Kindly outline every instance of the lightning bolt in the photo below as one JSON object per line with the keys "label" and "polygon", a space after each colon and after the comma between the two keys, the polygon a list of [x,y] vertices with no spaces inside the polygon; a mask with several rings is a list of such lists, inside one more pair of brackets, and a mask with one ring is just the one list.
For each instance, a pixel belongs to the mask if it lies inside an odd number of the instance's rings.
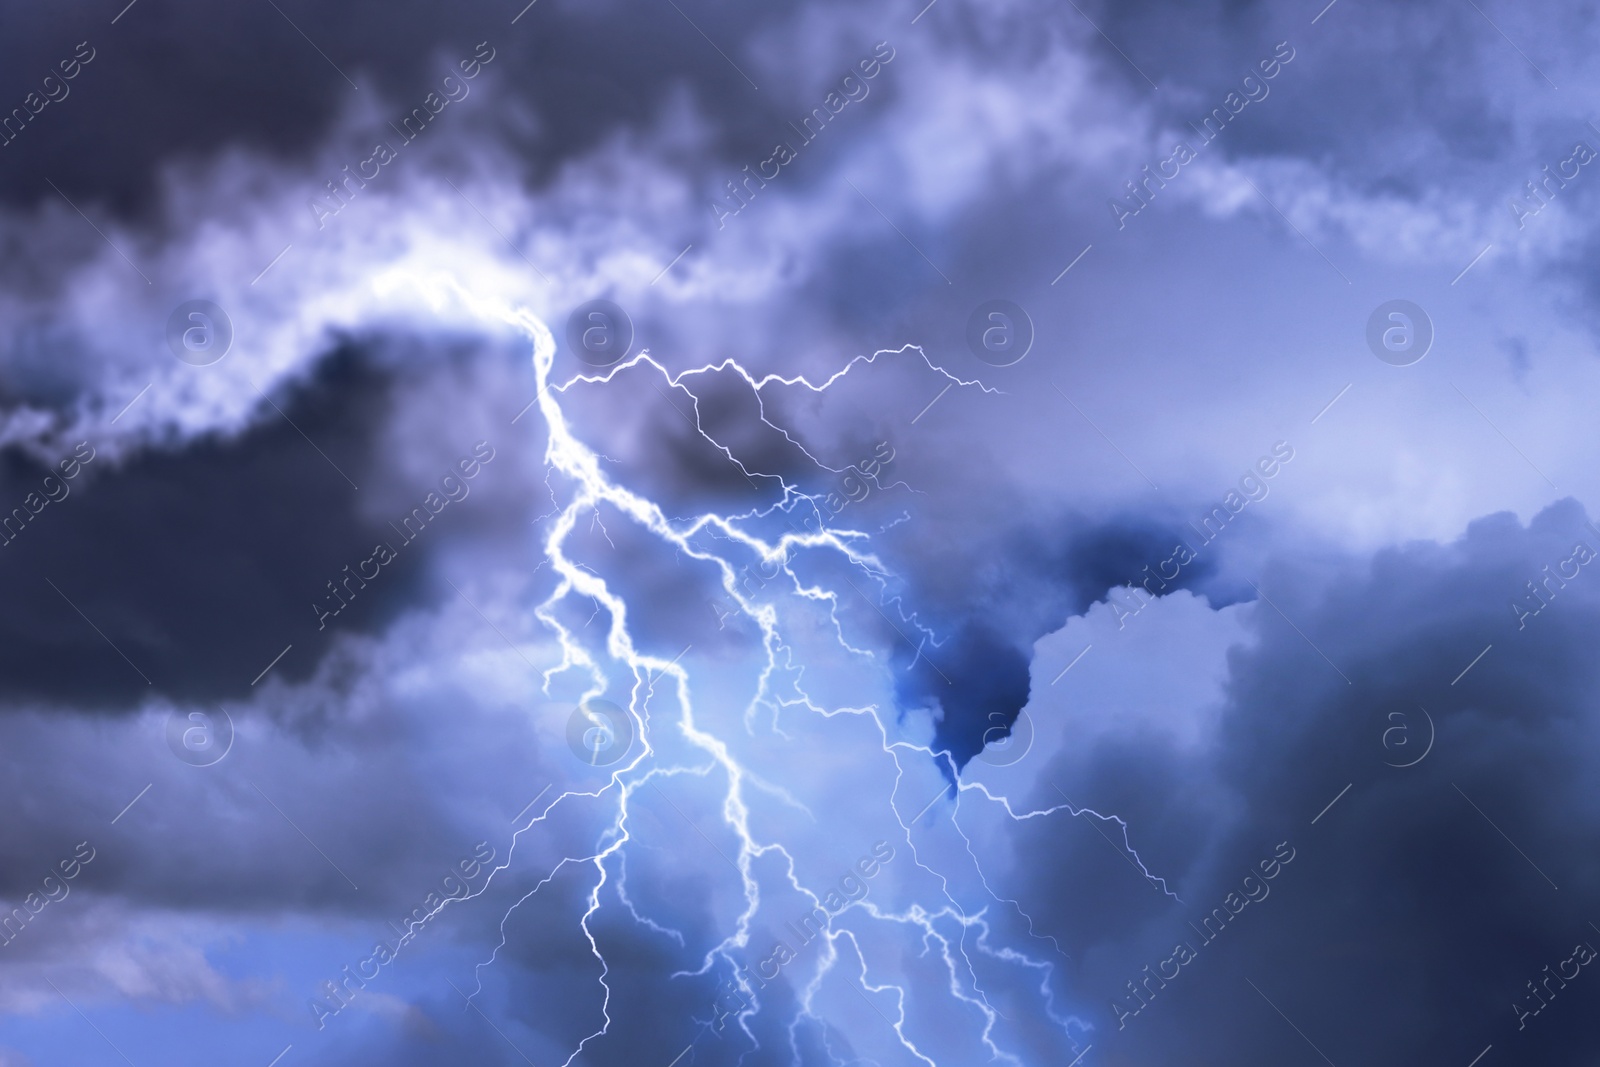
{"label": "lightning bolt", "polygon": [[[802,882],[794,856],[780,840],[760,840],[751,827],[750,791],[761,791],[808,815],[804,804],[741,764],[730,744],[696,715],[687,666],[641,651],[629,629],[629,603],[602,576],[570,557],[567,542],[586,520],[605,532],[599,510],[606,506],[682,555],[712,568],[738,616],[756,625],[764,659],[742,723],[753,734],[757,709],[768,706],[776,733],[780,715],[796,710],[819,718],[858,717],[873,723],[893,776],[886,797],[915,866],[938,884],[938,902],[890,909],[864,897],[849,901],[820,932],[818,957],[808,979],[799,985],[788,1029],[790,1061],[801,1064],[804,1031],[816,1030],[830,1059],[838,1025],[827,1022],[819,1003],[830,975],[840,975],[888,1029],[908,1060],[937,1067],[938,1035],[914,1033],[907,985],[892,980],[896,954],[874,953],[845,917],[875,931],[909,931],[942,974],[943,990],[991,1059],[1022,1067],[1020,1056],[1001,1047],[999,1031],[1010,1025],[979,981],[980,963],[1037,975],[1036,1007],[1076,1050],[1089,1024],[1058,1009],[1052,984],[1056,963],[996,942],[990,905],[1017,912],[1034,938],[1032,918],[994,890],[958,817],[962,796],[973,796],[1020,822],[1065,811],[1120,823],[1128,850],[1137,860],[1122,820],[1066,805],[1019,813],[1008,799],[975,782],[962,782],[950,754],[895,736],[876,706],[827,709],[803,689],[805,669],[785,642],[777,603],[748,594],[740,582],[751,560],[785,578],[787,595],[825,608],[839,646],[846,655],[878,659],[870,649],[850,642],[842,614],[846,593],[803,578],[790,565],[802,550],[832,553],[878,593],[876,601],[847,577],[844,581],[921,655],[943,642],[890,591],[893,576],[872,551],[869,532],[829,526],[816,496],[782,476],[754,470],[704,428],[695,381],[709,375],[736,375],[756,399],[759,419],[820,470],[838,475],[859,467],[831,468],[770,416],[764,394],[769,388],[824,393],[858,367],[915,353],[932,372],[963,388],[997,391],[948,373],[914,345],[856,357],[822,381],[770,374],[758,378],[732,358],[674,374],[644,351],[606,370],[551,382],[557,345],[546,325],[528,310],[478,296],[443,274],[427,277],[396,271],[377,282],[381,294],[409,286],[441,313],[452,303],[484,322],[509,325],[531,341],[538,409],[548,433],[544,459],[552,509],[542,518],[544,563],[552,567],[555,588],[532,611],[560,649],[560,661],[541,672],[545,696],[556,678],[570,674],[582,679],[581,708],[621,687],[638,743],[595,789],[563,791],[514,831],[507,855],[475,894],[445,900],[432,912],[487,892],[494,877],[511,866],[520,840],[564,804],[609,798],[614,805],[610,821],[587,854],[564,857],[504,912],[500,943],[478,968],[474,998],[483,992],[483,974],[507,942],[506,921],[567,867],[588,867],[594,872],[578,924],[600,971],[597,983],[601,1025],[571,1048],[565,1067],[613,1027],[611,970],[593,929],[609,885],[631,920],[684,948],[687,935],[644,914],[628,892],[626,859],[637,798],[647,788],[668,800],[657,782],[686,777],[719,784],[721,822],[739,843],[731,862],[744,902],[726,935],[671,979],[733,975],[723,985],[738,1006],[702,1023],[719,1032],[730,1015],[747,1045],[739,1058],[762,1051],[753,1026],[765,1005],[741,964],[763,901],[757,861],[775,859],[788,888],[828,914],[820,894]],[[689,397],[693,429],[758,489],[776,490],[776,501],[738,514],[670,518],[656,502],[618,483],[571,427],[560,400],[576,386],[604,386],[630,370],[655,376],[668,392]],[[896,801],[908,773],[942,763],[954,788],[951,821],[988,899],[980,908],[962,908],[950,873],[923,857],[913,825],[932,804],[907,821]],[[697,756],[690,762],[668,762],[656,743],[671,728]],[[567,601],[592,603],[589,622],[575,628],[562,620]],[[589,625],[602,615],[609,620],[600,639],[586,636]],[[775,522],[788,525],[777,537],[752,532]],[[671,719],[655,722],[662,704],[672,708]],[[1171,891],[1138,860],[1145,875]]]}

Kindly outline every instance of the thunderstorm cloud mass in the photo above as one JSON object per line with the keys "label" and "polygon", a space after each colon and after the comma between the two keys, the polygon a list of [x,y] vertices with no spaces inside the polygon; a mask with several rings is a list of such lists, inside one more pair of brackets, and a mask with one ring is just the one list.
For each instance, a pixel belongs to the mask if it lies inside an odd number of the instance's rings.
{"label": "thunderstorm cloud mass", "polygon": [[401,0],[73,1],[6,8],[0,42],[0,950],[0,1066],[335,1067],[1139,1067],[1174,1064],[1593,1067],[1600,950],[1600,450],[1600,10],[1592,4],[999,0]]}

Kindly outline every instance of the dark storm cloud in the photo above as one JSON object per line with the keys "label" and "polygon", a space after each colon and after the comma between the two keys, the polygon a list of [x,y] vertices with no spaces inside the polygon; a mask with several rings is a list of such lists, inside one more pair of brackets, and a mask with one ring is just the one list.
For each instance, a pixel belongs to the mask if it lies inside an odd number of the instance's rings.
{"label": "dark storm cloud", "polygon": [[[449,675],[455,649],[471,648],[486,623],[466,604],[451,603],[447,611],[383,643],[345,638],[305,686],[264,683],[250,703],[155,705],[139,716],[109,722],[98,716],[51,711],[8,714],[0,723],[4,772],[0,806],[28,815],[0,847],[0,898],[13,908],[83,839],[97,852],[62,905],[39,916],[4,952],[0,964],[35,964],[61,955],[64,944],[105,937],[102,907],[127,915],[186,916],[195,923],[257,920],[295,911],[337,921],[342,936],[394,938],[386,923],[403,923],[428,898],[482,891],[489,875],[474,864],[463,880],[461,862],[483,859],[482,841],[500,864],[510,856],[513,818],[541,793],[527,782],[564,780],[576,761],[563,745],[545,750],[525,706],[509,706]],[[210,766],[194,766],[174,755],[171,720],[188,727],[194,709],[231,714],[235,740],[225,756]],[[457,920],[466,922],[476,943],[493,943],[494,913],[463,901],[426,925],[425,944],[446,943]],[[525,863],[544,870],[540,848],[583,847],[559,816],[521,847]],[[395,681],[430,656],[437,665],[423,692]]]}
{"label": "dark storm cloud", "polygon": [[[1317,160],[1368,189],[1402,188],[1407,195],[1419,195],[1427,186],[1461,179],[1460,171],[1441,165],[1445,159],[1482,166],[1506,159],[1507,140],[1515,134],[1516,97],[1549,88],[1534,69],[1473,8],[1424,3],[1366,9],[1337,4],[1312,23],[1322,7],[1213,2],[1201,5],[1158,2],[1104,5],[1095,19],[1155,82],[1177,93],[1178,104],[1155,93],[1150,99],[1180,133],[1205,117],[1230,91],[1244,95],[1243,81],[1281,40],[1296,50],[1293,62],[1266,85],[1266,97],[1249,106],[1217,146],[1228,155],[1288,155]],[[1561,25],[1571,19],[1570,10],[1550,5],[1529,20],[1539,36],[1523,38],[1554,70]],[[1150,87],[1110,49],[1103,62],[1108,73],[1147,91]],[[1392,145],[1391,151],[1375,154],[1365,149],[1376,140]]]}
{"label": "dark storm cloud", "polygon": [[[1550,507],[1522,529],[1509,514],[1480,519],[1454,544],[1415,543],[1319,572],[1275,567],[1264,588],[1283,614],[1262,603],[1252,618],[1258,644],[1232,652],[1228,701],[1215,751],[1177,752],[1153,736],[1061,757],[1051,774],[1080,803],[1117,811],[1135,827],[1144,862],[1170,878],[1186,902],[1181,906],[1153,891],[1091,909],[1056,909],[1046,902],[1102,860],[1089,837],[1030,871],[1046,922],[1079,961],[1072,987],[1100,1011],[1098,1045],[1109,1063],[1167,1059],[1203,1048],[1214,1062],[1272,1062],[1311,1054],[1266,998],[1335,1062],[1398,1064],[1441,1053],[1466,1062],[1490,1043],[1519,1062],[1584,1063],[1582,988],[1560,989],[1536,1017],[1518,1015],[1539,1006],[1528,990],[1583,942],[1600,945],[1587,902],[1600,890],[1600,870],[1588,855],[1600,815],[1588,790],[1597,739],[1590,719],[1596,676],[1590,638],[1600,617],[1600,584],[1591,570],[1600,535],[1571,501]],[[1285,840],[1296,855],[1257,903],[1225,904],[1252,870]],[[1198,955],[1144,1005],[1125,986],[1170,957],[1180,941]],[[1193,927],[1216,906],[1237,912],[1211,942]],[[1139,1011],[1119,1029],[1113,1001]],[[1438,734],[1427,757],[1428,715]]]}
{"label": "dark storm cloud", "polygon": [[[567,557],[589,572],[605,574],[608,588],[628,603],[628,630],[638,651],[671,662],[691,646],[701,655],[718,656],[750,655],[757,628],[740,614],[732,598],[723,590],[721,572],[711,563],[697,560],[666,546],[628,517],[606,507],[599,513],[599,521],[578,530],[568,540]],[[560,614],[565,625],[590,634],[603,633],[612,621],[598,603],[579,597]],[[753,553],[748,554],[748,570],[740,569],[734,585],[744,596],[753,596],[764,583]],[[730,556],[739,556],[727,542],[716,543],[716,550]]]}
{"label": "dark storm cloud", "polygon": [[[658,1060],[725,1067],[788,1064],[791,1026],[798,1013],[803,970],[818,961],[824,949],[820,942],[801,943],[781,920],[805,916],[810,908],[771,884],[762,891],[770,911],[757,917],[749,932],[750,955],[764,959],[778,941],[795,944],[795,961],[763,988],[740,996],[727,963],[720,960],[707,974],[695,974],[705,963],[697,944],[715,943],[727,934],[705,904],[728,871],[702,837],[690,847],[710,862],[685,868],[647,894],[637,869],[629,869],[629,895],[647,919],[683,933],[687,943],[633,919],[617,905],[616,884],[622,872],[615,857],[607,861],[608,884],[599,891],[608,909],[593,916],[589,928],[605,961],[604,969],[583,933],[567,917],[584,909],[595,876],[591,866],[570,867],[506,918],[507,942],[494,965],[483,969],[483,1003],[505,1013],[529,1037],[517,1041],[526,1055],[565,1058],[583,1038],[609,1023],[606,1035],[587,1046],[581,1058],[600,1067],[619,1067]],[[681,816],[665,804],[637,803],[632,817],[635,830],[654,849],[657,829],[673,833]],[[803,1046],[826,1032],[835,1056],[851,1047],[848,1036],[825,1019],[812,1018],[796,1027]],[[754,995],[763,1009],[746,1022],[754,1038],[744,1035],[736,1014]],[[839,970],[849,968],[850,942],[841,939]],[[771,859],[756,862],[757,873],[777,874]],[[601,978],[611,993],[604,1012],[601,1007]],[[840,918],[835,929],[866,924]],[[646,809],[656,806],[660,821]]]}
{"label": "dark storm cloud", "polygon": [[909,708],[936,707],[942,711],[934,747],[949,750],[959,766],[995,738],[1004,736],[1027,700],[1029,681],[1027,652],[998,637],[987,628],[968,620],[939,646],[899,652],[896,657],[911,669],[898,677],[897,694],[901,705]]}
{"label": "dark storm cloud", "polygon": [[[1039,822],[1023,827],[1019,852],[1037,859],[1034,914],[1074,955],[1070,995],[1097,1013],[1106,1061],[1286,1062],[1309,1052],[1243,979],[1252,979],[1337,1061],[1396,1062],[1521,1039],[1527,1061],[1564,1063],[1554,1046],[1574,1039],[1580,990],[1564,994],[1516,1036],[1506,1001],[1584,936],[1574,897],[1600,876],[1582,855],[1597,813],[1583,794],[1590,632],[1600,610],[1587,568],[1520,630],[1506,602],[1585,535],[1571,509],[1556,509],[1525,532],[1501,516],[1478,524],[1459,545],[1411,545],[1323,572],[1275,572],[1263,587],[1293,623],[1263,604],[1254,610],[1260,645],[1238,651],[1222,746],[1200,756],[1152,738],[1104,740],[1060,760],[1073,800],[1122,813],[1151,869],[1174,878],[1183,906],[1147,887],[1082,824],[1063,847]],[[451,404],[419,416],[411,364],[375,367],[354,346],[274,362],[321,365],[306,384],[271,391],[304,436],[264,403],[231,440],[187,427],[161,450],[96,462],[0,552],[0,594],[16,607],[0,634],[0,699],[79,707],[53,721],[87,731],[152,694],[199,702],[257,696],[260,714],[304,744],[244,752],[200,787],[163,776],[91,868],[97,892],[138,906],[270,915],[378,915],[472,846],[471,818],[555,779],[529,729],[527,659],[482,669],[481,685],[504,685],[510,724],[483,715],[470,684],[429,690],[427,713],[391,714],[376,681],[430,673],[422,652],[460,627],[407,609],[445,606],[429,572],[458,557],[518,610],[549,587],[529,575],[545,488],[526,477],[526,505],[484,487],[540,442],[486,435],[503,457],[323,633],[311,606],[421,499],[408,488],[478,440]],[[1093,58],[1092,96],[1141,139],[1140,105],[1176,127],[1203,114],[1282,38],[1301,54],[1219,146],[1228,157],[1292,155],[1366,188],[1417,194],[1454,177],[1441,161],[1486,159],[1517,121],[1484,74],[1450,77],[1448,63],[1502,44],[1470,9],[1336,7],[1302,43],[1313,10],[1153,5],[1084,8],[1133,58],[1125,61],[1070,6],[983,11],[945,1],[928,12],[889,74],[731,228],[795,261],[735,300],[694,271],[739,238],[718,232],[654,291],[691,293],[647,310],[685,365],[728,352],[787,372],[910,336],[980,374],[962,339],[970,308],[991,296],[1041,292],[1078,248],[1082,218],[1105,226],[1104,194],[1077,196],[1104,156],[1072,157],[1080,129],[1005,79],[1074,40]],[[643,174],[637,204],[608,200],[629,181],[513,215],[538,235],[580,219],[556,241],[575,263],[639,253],[632,230],[587,235],[588,213],[651,233],[691,217],[665,185],[708,186],[771,153],[771,143],[872,40],[842,7],[571,3],[487,3],[203,8],[142,0],[109,25],[117,7],[18,14],[0,47],[2,110],[87,38],[96,57],[1,153],[0,202],[26,213],[47,202],[109,259],[47,184],[155,231],[207,222],[157,216],[161,178],[239,147],[298,182],[379,113],[410,106],[480,40],[498,51],[477,112],[390,188],[396,201],[433,195],[425,177],[484,158],[505,161],[504,202],[517,205],[595,148],[623,145],[596,167]],[[881,609],[854,598],[843,614],[894,654],[900,708],[939,707],[936,743],[966,761],[1028,702],[1032,644],[1188,540],[1179,512],[1071,510],[1015,488],[1034,456],[994,452],[980,436],[899,461],[924,497],[876,495],[842,517],[871,530],[915,513],[877,543],[895,578]],[[584,878],[562,877],[507,924],[509,940],[481,1005],[506,1038],[445,987],[421,999],[398,1036],[357,1029],[302,1054],[329,1062],[556,1062],[599,1022],[599,967],[574,919],[587,905]],[[690,398],[641,372],[622,375],[591,408],[581,387],[562,398],[617,480],[647,493],[671,516],[773,503],[777,481],[747,475],[692,428]],[[694,1063],[736,1062],[740,1048],[697,1031],[715,983],[665,975],[698,962],[620,908],[613,885],[597,920],[614,994],[612,1036],[580,1060],[664,1064],[695,1040]],[[606,513],[569,546],[627,596],[644,650],[733,660],[752,635],[719,618],[711,570],[663,550],[622,518]],[[14,895],[78,836],[83,813],[115,809],[149,779],[136,760],[81,760],[9,718],[8,803],[31,818],[0,866]],[[1105,1006],[1284,838],[1297,860],[1121,1034]],[[748,465],[822,493],[834,480],[759,421],[740,382],[702,377],[705,426]],[[903,436],[936,386],[819,418],[807,445],[839,468]],[[8,390],[69,410],[96,377],[54,357],[71,324],[43,320],[18,343]],[[942,63],[954,91],[929,109],[995,95],[994,114],[947,128],[884,123],[918,57]],[[639,895],[643,911],[707,937],[714,855],[688,854],[681,880]],[[1194,589],[1219,606],[1245,595],[1236,561],[1273,532],[1223,542],[1163,587]],[[1405,771],[1382,766],[1384,731],[1418,702],[1432,709],[1441,735],[1431,758]],[[592,846],[575,832],[513,871],[492,903],[533,887],[562,853]],[[246,771],[368,890],[359,897],[234,770]],[[45,477],[34,460],[6,453],[0,505],[17,503]],[[499,910],[484,906],[448,929],[474,951],[497,943]],[[1468,806],[1457,784],[1563,886],[1557,894]],[[428,228],[428,221],[350,213],[340,234]],[[1064,133],[988,143],[1032,108]],[[846,173],[865,188],[828,222],[828,193]],[[757,1063],[778,1062],[788,1037],[768,1015]],[[409,438],[426,460],[393,474],[385,447]],[[849,1051],[844,1035],[806,1034],[814,1060]],[[517,628],[450,600],[473,627]],[[350,253],[361,282],[388,250]],[[1314,828],[1308,820],[1349,780],[1355,786]],[[249,680],[292,640],[264,690]],[[299,301],[328,315],[314,273]],[[1491,640],[1495,648],[1456,686],[1448,681]],[[919,648],[910,613],[944,638]],[[1152,97],[1135,61],[1164,86]]]}
{"label": "dark storm cloud", "polygon": [[[325,586],[369,554],[373,543],[400,539],[392,528],[363,514],[357,488],[383,459],[374,455],[372,438],[385,414],[388,377],[351,349],[325,360],[305,388],[273,398],[279,407],[237,440],[202,439],[180,452],[148,452],[117,467],[105,456],[83,465],[61,499],[30,513],[50,492],[49,469],[12,451],[0,488],[11,524],[0,562],[0,594],[17,609],[5,616],[0,665],[5,698],[127,709],[149,694],[204,700],[241,697],[261,670],[290,642],[298,653],[274,669],[300,680],[312,671],[329,635],[310,606],[328,596]],[[378,632],[404,607],[418,601],[433,542],[423,537],[363,599],[335,621],[335,631]]]}
{"label": "dark storm cloud", "polygon": [[[852,414],[823,420],[814,435],[797,428],[794,407],[806,405],[807,389],[769,383],[759,395],[747,380],[729,368],[683,375],[674,387],[657,367],[642,363],[620,370],[603,387],[582,382],[562,394],[562,403],[572,427],[601,454],[613,459],[610,475],[621,485],[658,503],[668,517],[680,522],[706,513],[739,514],[768,510],[786,499],[784,485],[791,487],[787,506],[767,520],[762,535],[773,541],[783,534],[817,530],[819,512],[798,498],[798,494],[842,496],[846,476],[860,482],[873,457],[893,454],[882,443],[878,421]],[[896,479],[877,475],[876,491],[888,491]]]}
{"label": "dark storm cloud", "polygon": [[[696,969],[700,963],[671,940],[633,922],[598,921],[594,934],[607,961],[606,983],[612,988],[610,1035],[587,1051],[585,1058],[605,1067],[665,1056],[667,1061],[694,1042],[697,1062],[718,1062],[735,1046],[730,1036],[704,1032],[717,992],[717,980],[710,977],[667,978],[678,969]],[[601,1028],[605,1020],[595,995],[602,971],[581,931],[569,929],[556,933],[532,911],[514,916],[509,925],[523,934],[509,946],[504,974],[488,973],[490,993],[504,1004],[508,1014],[550,1041],[548,1056],[575,1047],[583,1037]],[[545,915],[571,914],[578,895],[568,886],[567,901],[556,898],[545,902]],[[690,907],[675,908],[672,923],[692,925],[705,920]],[[705,885],[700,878],[684,882],[685,900],[704,899]]]}
{"label": "dark storm cloud", "polygon": [[[137,4],[110,24],[116,11],[100,5],[17,13],[0,48],[0,97],[7,112],[32,92],[43,98],[42,81],[85,40],[95,55],[56,103],[47,103],[3,149],[7,165],[0,179],[0,200],[22,208],[56,195],[43,180],[48,177],[72,196],[109,204],[123,217],[143,216],[152,208],[161,169],[234,147],[255,149],[268,159],[296,160],[317,154],[343,108],[366,96],[404,102],[420,97],[482,40],[494,47],[506,122],[500,134],[527,148],[528,178],[542,182],[562,163],[624,127],[640,127],[653,118],[664,94],[682,85],[717,115],[725,137],[719,142],[731,156],[769,148],[767,131],[782,125],[777,113],[672,5],[602,8],[545,1],[512,24],[516,6],[472,0],[453,5],[354,3],[326,9],[297,3],[248,5],[223,11],[203,5]],[[758,69],[741,46],[786,16],[786,9],[723,4],[693,7],[694,20],[747,69]],[[531,124],[512,114],[511,101],[527,109]]]}
{"label": "dark storm cloud", "polygon": [[[1006,735],[1029,696],[1029,665],[1033,643],[1120,586],[1150,581],[1151,569],[1171,555],[1174,544],[1195,536],[1179,524],[1128,517],[1100,521],[1072,515],[1047,528],[1002,529],[994,544],[949,546],[945,551],[985,559],[981,567],[961,566],[951,557],[918,560],[910,599],[941,638],[919,651],[905,641],[895,647],[896,662],[912,669],[897,676],[900,699],[905,707],[939,707],[941,714],[934,746],[950,750],[959,766],[989,743]],[[1209,553],[1179,572],[1175,580],[1147,585],[1153,593],[1194,587],[1206,591],[1218,565]]]}

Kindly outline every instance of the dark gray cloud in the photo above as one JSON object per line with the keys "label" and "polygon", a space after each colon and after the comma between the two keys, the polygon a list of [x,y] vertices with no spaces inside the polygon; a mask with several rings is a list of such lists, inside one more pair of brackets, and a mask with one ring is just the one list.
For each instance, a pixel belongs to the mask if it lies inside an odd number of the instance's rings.
{"label": "dark gray cloud", "polygon": [[[1585,169],[1521,224],[1507,202],[1585,137],[1592,18],[1554,8],[1189,5],[593,3],[196,7],[141,0],[130,7],[17,12],[0,47],[0,110],[54,94],[1,151],[0,504],[20,506],[79,439],[97,456],[0,551],[1,800],[18,818],[0,853],[0,900],[12,907],[85,837],[99,850],[78,884],[3,951],[6,1063],[83,1058],[52,981],[143,1063],[159,1045],[182,1067],[260,1044],[315,1062],[561,1063],[604,1024],[574,1063],[918,1062],[894,1041],[892,981],[909,987],[907,1029],[942,1062],[1077,1062],[1245,1061],[1395,1062],[1493,1051],[1525,1062],[1582,1063],[1582,989],[1563,990],[1519,1031],[1511,1003],[1589,936],[1590,614],[1587,566],[1534,613],[1524,584],[1571,557],[1589,499],[1589,193]],[[526,339],[483,307],[526,306],[558,337],[555,379],[595,370],[566,351],[565,315],[599,295],[626,306],[650,364],[551,393],[612,484],[648,498],[671,520],[774,508],[784,483],[828,501],[862,564],[827,545],[797,549],[778,578],[745,546],[706,530],[684,549],[611,502],[577,515],[563,567],[545,546],[576,486],[550,448]],[[773,982],[751,1043],[704,1029],[734,960],[755,960],[804,900],[879,834],[902,850],[822,973],[820,951]],[[516,857],[481,897],[450,908],[324,1032],[307,1001],[483,839],[505,856],[520,825]],[[495,56],[464,101],[326,219],[306,206],[483,41]],[[1159,592],[1184,594],[1107,623],[1265,447],[1288,437],[1301,459]],[[1107,204],[1284,42],[1295,57],[1124,230]],[[1121,1031],[1110,1005],[1285,840],[1295,859]],[[653,746],[622,822],[617,785],[572,746],[576,701],[602,684]],[[1079,803],[1117,816],[1003,818],[1000,802],[966,789],[952,822],[946,750],[969,786],[995,765],[971,758],[1009,727],[1039,738],[1024,811]],[[321,630],[315,604],[480,446],[496,457]],[[228,361],[200,369],[171,360],[162,332],[174,305],[200,296],[225,306],[236,331]],[[1414,368],[1373,361],[1362,339],[1373,306],[1402,294],[1434,317],[1436,350]],[[1001,297],[1028,309],[1036,339],[1024,362],[998,368],[968,346],[973,309]],[[168,719],[229,708],[237,747],[216,767],[189,767],[167,745]],[[1145,655],[1121,675],[1054,693],[1082,632],[1099,657]],[[723,554],[774,627],[767,643],[694,550]],[[727,183],[773,156],[777,140],[800,150],[725,219]],[[872,352],[825,392],[772,383],[757,397],[722,361],[815,383]],[[741,526],[768,541],[811,527],[812,505],[796,501]],[[894,52],[858,98],[828,97],[880,41]],[[734,822],[749,817],[762,903],[748,912]],[[1216,706],[1179,707],[1232,633]],[[65,85],[42,80],[85,41],[94,53]],[[834,115],[813,141],[792,125],[818,108]],[[600,599],[627,604],[626,643]],[[1140,875],[1127,846],[1183,900]],[[445,272],[481,304],[446,296]]]}
{"label": "dark gray cloud", "polygon": [[[67,487],[67,495],[32,516],[27,494],[38,492],[50,470],[14,452],[4,490],[29,521],[16,520],[0,582],[8,601],[19,606],[5,644],[3,675],[9,698],[122,708],[150,693],[181,699],[236,698],[285,645],[296,642],[307,654],[283,665],[288,677],[306,677],[326,639],[310,606],[378,541],[397,539],[392,529],[362,514],[358,492],[346,478],[362,479],[373,465],[370,436],[383,413],[384,376],[352,350],[328,359],[305,390],[271,399],[285,411],[237,440],[200,442],[180,453],[151,453],[116,467],[112,458],[97,455]],[[376,633],[419,596],[431,545],[423,542],[389,581],[376,586],[340,627]]]}
{"label": "dark gray cloud", "polygon": [[926,584],[917,581],[909,598],[926,612],[940,643],[929,642],[920,652],[903,644],[896,648],[896,659],[911,668],[902,678],[899,694],[906,707],[938,707],[941,716],[935,744],[950,751],[959,766],[993,740],[1007,735],[1028,700],[1030,657],[1034,642],[1118,587],[1152,582],[1144,587],[1156,593],[1208,586],[1217,562],[1208,554],[1165,583],[1152,569],[1171,556],[1174,544],[1198,539],[1181,526],[1131,518],[1096,523],[1075,515],[1037,529],[1007,529],[982,554],[997,562],[976,570],[956,566],[954,556],[971,554],[973,545],[950,546],[953,554],[916,573],[937,576]]}
{"label": "dark gray cloud", "polygon": [[399,104],[398,120],[483,40],[494,50],[500,118],[495,131],[526,149],[526,179],[542,183],[563,163],[620,130],[649,123],[663,94],[682,87],[718,114],[725,134],[718,140],[728,158],[767,150],[767,131],[781,124],[777,114],[694,27],[714,27],[721,47],[736,53],[790,14],[783,6],[758,12],[727,3],[696,9],[693,24],[669,5],[633,11],[617,20],[617,10],[551,3],[510,24],[516,10],[477,1],[452,6],[355,4],[330,12],[291,4],[245,8],[224,17],[198,6],[134,7],[113,24],[99,10],[24,14],[0,55],[9,71],[5,99],[20,105],[30,91],[44,96],[42,81],[86,39],[94,58],[70,81],[59,103],[47,103],[6,148],[8,165],[0,196],[17,207],[55,196],[43,179],[128,217],[152,218],[161,171],[232,149],[247,149],[274,160],[302,160],[318,155],[342,110],[364,95]]}
{"label": "dark gray cloud", "polygon": [[[1135,888],[1140,879],[1081,828],[1063,852],[1051,830],[1036,829],[1041,860],[1020,869],[1031,883],[1025,901],[1074,958],[1072,987],[1092,997],[1108,1062],[1132,1062],[1202,1048],[1209,1063],[1304,1058],[1307,1044],[1266,1002],[1268,998],[1333,1061],[1401,1063],[1446,1047],[1470,1059],[1486,1046],[1549,1063],[1587,1063],[1577,989],[1559,996],[1521,1028],[1514,1005],[1537,1008],[1525,984],[1596,938],[1583,901],[1597,889],[1583,843],[1594,834],[1585,767],[1594,732],[1586,714],[1594,676],[1583,638],[1600,606],[1585,569],[1564,585],[1552,581],[1547,604],[1520,629],[1513,601],[1536,607],[1525,585],[1574,557],[1574,544],[1600,545],[1581,508],[1569,501],[1543,512],[1525,529],[1509,514],[1485,518],[1452,545],[1412,544],[1316,573],[1290,564],[1274,565],[1264,589],[1283,614],[1260,602],[1250,616],[1256,644],[1231,653],[1227,698],[1214,748],[1187,753],[1152,737],[1127,738],[1058,758],[1050,774],[1081,803],[1118,812],[1135,828],[1142,860],[1170,879],[1185,903]],[[1210,941],[1194,928],[1285,840],[1296,857]],[[1147,1007],[1130,993],[1180,942],[1197,954],[1167,986],[1152,983]],[[1138,1012],[1119,1029],[1115,1002]]]}

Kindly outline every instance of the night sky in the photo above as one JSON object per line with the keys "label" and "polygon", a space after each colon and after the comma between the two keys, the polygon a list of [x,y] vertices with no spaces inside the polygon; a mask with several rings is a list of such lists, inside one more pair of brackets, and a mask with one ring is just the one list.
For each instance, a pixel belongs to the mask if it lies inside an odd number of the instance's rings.
{"label": "night sky", "polygon": [[1600,10],[1588,4],[1143,2],[574,0],[73,2],[7,9],[0,38],[0,848],[0,1066],[880,1067],[1595,1066],[1600,934],[1600,479],[1594,411],[1600,388]]}

